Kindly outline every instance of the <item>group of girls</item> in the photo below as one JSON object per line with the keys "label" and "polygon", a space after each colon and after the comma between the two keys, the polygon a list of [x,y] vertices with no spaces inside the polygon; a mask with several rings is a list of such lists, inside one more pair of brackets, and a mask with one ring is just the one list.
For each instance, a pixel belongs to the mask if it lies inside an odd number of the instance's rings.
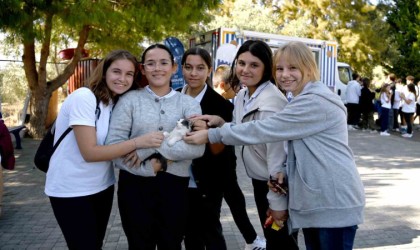
{"label": "group of girls", "polygon": [[[319,81],[319,73],[311,51],[304,44],[292,42],[278,49],[273,59],[271,49],[263,41],[246,41],[238,51],[231,70],[232,84],[246,86],[238,94],[234,109],[206,83],[212,71],[210,55],[204,50],[195,48],[187,51],[182,60],[183,72],[187,85],[179,92],[172,89],[170,79],[177,69],[172,52],[164,45],[156,44],[145,49],[140,64],[128,51],[113,51],[99,64],[87,88],[78,89],[66,99],[57,118],[56,139],[71,125],[73,129],[62,142],[52,158],[46,181],[45,193],[49,196],[54,213],[70,249],[101,249],[112,206],[115,179],[113,165],[119,168],[118,201],[122,224],[130,249],[180,249],[184,239],[186,249],[227,249],[220,222],[220,213],[223,191],[218,188],[217,179],[224,174],[223,166],[236,163],[231,145],[245,145],[238,156],[243,161],[252,182],[261,225],[271,216],[277,228],[269,226],[264,229],[268,249],[298,249],[295,232],[302,227],[307,249],[351,249],[358,224],[363,222],[364,195],[363,187],[348,144],[345,108],[340,99]],[[172,130],[180,118],[191,119],[194,131],[171,147],[164,139],[163,132]],[[279,194],[268,182],[272,176],[279,184],[288,183],[288,195]],[[139,89],[135,80],[140,71],[149,84]],[[278,88],[293,94],[293,99],[289,104]],[[166,160],[166,171],[161,167]],[[278,86],[272,82],[273,76]]]}

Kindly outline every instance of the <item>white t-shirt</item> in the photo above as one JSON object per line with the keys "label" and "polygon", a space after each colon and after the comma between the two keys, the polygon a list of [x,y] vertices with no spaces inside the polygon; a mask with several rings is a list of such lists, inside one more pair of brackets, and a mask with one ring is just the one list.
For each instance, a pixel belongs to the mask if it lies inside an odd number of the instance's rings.
{"label": "white t-shirt", "polygon": [[414,113],[416,111],[416,107],[415,96],[412,92],[408,92],[410,93],[407,93],[406,98],[407,100],[411,100],[411,102],[412,103],[408,104],[403,100],[402,108],[402,112],[407,113]]}
{"label": "white t-shirt", "polygon": [[361,93],[361,88],[360,83],[355,80],[353,80],[348,82],[346,93],[346,99],[347,103],[349,103],[358,104]]}
{"label": "white t-shirt", "polygon": [[[78,147],[73,129],[62,141],[51,158],[48,172],[46,177],[45,192],[48,196],[59,197],[73,197],[84,196],[94,194],[104,190],[115,183],[115,178],[113,169],[110,161],[94,162],[86,162],[83,158]],[[56,142],[68,127],[74,125],[83,125],[95,127],[96,122],[97,145],[103,145],[107,136],[112,105],[104,106],[102,102],[99,104],[100,112],[99,120],[96,120],[96,99],[93,93],[87,88],[80,88],[67,97],[62,106],[56,121],[56,129],[54,141]]]}
{"label": "white t-shirt", "polygon": [[391,109],[391,102],[390,100],[385,93],[382,93],[380,97],[381,97],[381,107]]}

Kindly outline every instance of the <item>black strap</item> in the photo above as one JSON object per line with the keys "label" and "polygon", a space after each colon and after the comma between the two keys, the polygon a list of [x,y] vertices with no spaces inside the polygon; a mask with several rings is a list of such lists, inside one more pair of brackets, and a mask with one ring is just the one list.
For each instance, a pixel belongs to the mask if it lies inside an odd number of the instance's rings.
{"label": "black strap", "polygon": [[53,147],[52,155],[54,153],[56,149],[59,145],[61,142],[70,131],[71,133],[72,127],[69,127],[60,137],[56,143]]}

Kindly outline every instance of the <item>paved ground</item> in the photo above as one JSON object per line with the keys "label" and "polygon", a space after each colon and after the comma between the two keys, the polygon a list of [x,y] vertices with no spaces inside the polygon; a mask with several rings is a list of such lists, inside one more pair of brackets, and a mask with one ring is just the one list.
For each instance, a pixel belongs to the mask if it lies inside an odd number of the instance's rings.
{"label": "paved ground", "polygon": [[[349,131],[350,145],[354,152],[356,161],[365,186],[367,202],[364,224],[360,226],[356,236],[355,249],[420,249],[420,180],[420,131],[415,131],[415,138],[407,139],[400,136],[396,133],[389,137],[382,137],[377,134],[359,131]],[[43,192],[45,174],[33,168],[32,161],[35,149],[39,142],[26,138],[23,141],[23,150],[16,150],[17,164],[15,171],[4,171],[5,179],[5,192],[3,204],[3,214],[0,218],[0,249],[66,249],[66,245],[51,210],[48,199]],[[115,202],[108,227],[104,249],[127,249],[127,242],[121,227],[121,222]],[[233,221],[228,207],[224,203],[222,214],[223,227],[229,250],[236,250],[243,249],[244,241]],[[254,225],[261,234],[261,230],[259,225],[250,182],[244,172],[243,168],[239,167],[238,172],[240,184],[247,199],[249,214]],[[303,240],[300,235],[301,249],[305,249]]]}

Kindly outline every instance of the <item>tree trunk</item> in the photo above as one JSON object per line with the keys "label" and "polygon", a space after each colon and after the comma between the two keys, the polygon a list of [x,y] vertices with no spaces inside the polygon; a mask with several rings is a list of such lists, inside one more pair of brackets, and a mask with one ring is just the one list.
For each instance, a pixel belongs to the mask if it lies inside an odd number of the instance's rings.
{"label": "tree trunk", "polygon": [[30,119],[30,124],[29,131],[30,135],[36,138],[42,138],[46,130],[46,120],[48,112],[48,108],[49,102],[51,95],[47,89],[37,88],[32,92],[31,99],[32,107]]}

